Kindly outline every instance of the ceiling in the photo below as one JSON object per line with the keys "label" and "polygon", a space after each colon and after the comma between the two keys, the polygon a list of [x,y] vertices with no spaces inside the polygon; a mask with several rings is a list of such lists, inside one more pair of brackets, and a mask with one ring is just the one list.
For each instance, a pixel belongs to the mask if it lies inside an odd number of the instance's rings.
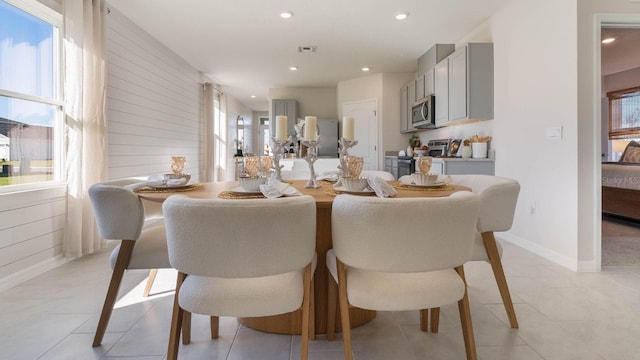
{"label": "ceiling", "polygon": [[[633,27],[603,27],[601,31],[601,38],[604,39],[609,37],[613,37],[617,40],[611,43],[601,45],[601,62],[603,76],[635,68],[640,67],[640,30],[637,26]],[[631,25],[620,25],[623,26],[633,26]]]}
{"label": "ceiling", "polygon": [[[338,82],[381,72],[417,72],[417,59],[436,43],[455,43],[511,0],[405,0],[383,1],[359,0],[234,0],[230,1],[192,0],[108,0],[109,4],[213,80],[221,89],[252,109],[258,111],[268,111],[268,89],[284,87],[335,87]],[[298,53],[298,46],[317,46],[317,53]],[[409,12],[408,19],[401,21],[396,20],[395,15],[401,12]],[[291,11],[294,17],[285,20],[278,15],[284,11]],[[368,74],[360,70],[365,66],[372,68]],[[290,71],[289,66],[298,66],[298,71]]]}

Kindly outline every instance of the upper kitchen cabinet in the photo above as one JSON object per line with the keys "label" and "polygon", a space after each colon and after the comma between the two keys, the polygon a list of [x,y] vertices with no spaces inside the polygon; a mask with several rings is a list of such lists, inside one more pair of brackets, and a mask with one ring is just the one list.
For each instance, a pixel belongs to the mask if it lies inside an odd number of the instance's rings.
{"label": "upper kitchen cabinet", "polygon": [[408,90],[408,86],[403,86],[400,91],[400,118],[401,132],[407,132],[409,123],[409,107]]}
{"label": "upper kitchen cabinet", "polygon": [[425,74],[421,74],[416,78],[415,83],[416,93],[416,97],[415,101],[422,99],[425,97]]}
{"label": "upper kitchen cabinet", "polygon": [[[444,125],[448,125],[467,120],[483,120],[492,119],[494,115],[493,100],[493,43],[470,43],[455,52],[447,58],[448,68],[448,119]],[[436,92],[436,101],[440,95]],[[436,113],[438,104],[436,102]]]}
{"label": "upper kitchen cabinet", "polygon": [[275,134],[275,116],[287,116],[287,131],[288,135],[293,135],[295,138],[295,126],[297,119],[297,100],[288,100],[276,99],[272,100],[271,113],[270,120],[272,133]]}
{"label": "upper kitchen cabinet", "polygon": [[434,93],[434,71],[435,70],[431,69],[425,73],[424,76],[424,95],[426,96],[433,95]]}
{"label": "upper kitchen cabinet", "polygon": [[435,109],[436,126],[442,126],[447,125],[449,118],[449,74],[449,64],[448,59],[444,59],[435,66],[433,70],[434,78]]}
{"label": "upper kitchen cabinet", "polygon": [[426,74],[435,67],[435,65],[441,61],[454,52],[455,48],[455,44],[436,44],[432,47],[418,59],[418,74]]}

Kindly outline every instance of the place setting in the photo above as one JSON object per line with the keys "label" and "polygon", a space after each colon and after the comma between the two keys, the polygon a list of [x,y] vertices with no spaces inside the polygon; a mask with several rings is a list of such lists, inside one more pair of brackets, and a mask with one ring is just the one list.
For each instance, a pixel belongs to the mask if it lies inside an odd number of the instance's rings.
{"label": "place setting", "polygon": [[396,186],[398,189],[402,189],[426,191],[438,191],[453,190],[453,187],[449,185],[452,181],[451,176],[445,175],[433,174],[429,172],[432,164],[432,157],[424,156],[426,157],[419,157],[416,162],[419,171],[407,176],[400,178]]}
{"label": "place setting", "polygon": [[239,177],[239,185],[218,194],[218,198],[229,199],[273,198],[287,196],[300,196],[302,194],[288,182],[278,180],[278,174],[273,169],[274,162],[270,156],[253,156],[246,158],[245,165],[244,174]]}
{"label": "place setting", "polygon": [[186,156],[172,156],[170,164],[172,172],[159,175],[149,176],[146,181],[126,186],[134,192],[175,192],[195,190],[202,187],[204,185],[190,182],[191,178],[191,175],[183,172],[186,161]]}

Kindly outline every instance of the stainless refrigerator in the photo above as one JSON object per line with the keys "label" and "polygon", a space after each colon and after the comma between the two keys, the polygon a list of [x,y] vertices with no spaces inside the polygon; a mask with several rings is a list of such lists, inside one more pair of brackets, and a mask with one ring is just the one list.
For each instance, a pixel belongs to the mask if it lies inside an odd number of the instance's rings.
{"label": "stainless refrigerator", "polygon": [[319,142],[318,157],[333,158],[338,158],[339,146],[338,142],[339,136],[339,121],[336,119],[318,119],[317,122],[319,138]]}

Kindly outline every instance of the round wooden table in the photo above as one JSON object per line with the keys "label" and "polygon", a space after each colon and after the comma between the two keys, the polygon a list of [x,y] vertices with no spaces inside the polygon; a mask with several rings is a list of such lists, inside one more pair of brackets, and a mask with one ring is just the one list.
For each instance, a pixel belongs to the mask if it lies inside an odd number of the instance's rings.
{"label": "round wooden table", "polygon": [[[305,189],[306,180],[288,181],[303,194],[313,196],[317,205],[316,240],[317,265],[314,277],[314,294],[313,303],[315,318],[315,329],[317,334],[325,334],[327,330],[327,291],[328,271],[325,260],[327,251],[332,248],[331,229],[331,208],[335,194],[332,190],[332,184],[319,180],[321,187],[316,189]],[[285,334],[300,334],[302,319],[302,310],[273,316],[250,318],[238,318],[241,323],[251,328],[267,332]],[[217,198],[219,194],[238,186],[238,182],[212,182],[210,183],[202,183],[201,187],[187,191],[137,192],[138,196],[144,200],[155,202],[162,202],[170,195],[183,195],[194,198]],[[396,187],[397,193],[396,197],[436,197],[447,196],[456,191],[472,191],[467,187],[451,184],[443,188],[411,189],[404,186]],[[350,313],[351,327],[356,327],[371,321],[376,315],[375,311],[356,308],[351,308]],[[338,308],[336,326],[340,328],[339,312]],[[398,185],[396,181],[389,184]]]}

